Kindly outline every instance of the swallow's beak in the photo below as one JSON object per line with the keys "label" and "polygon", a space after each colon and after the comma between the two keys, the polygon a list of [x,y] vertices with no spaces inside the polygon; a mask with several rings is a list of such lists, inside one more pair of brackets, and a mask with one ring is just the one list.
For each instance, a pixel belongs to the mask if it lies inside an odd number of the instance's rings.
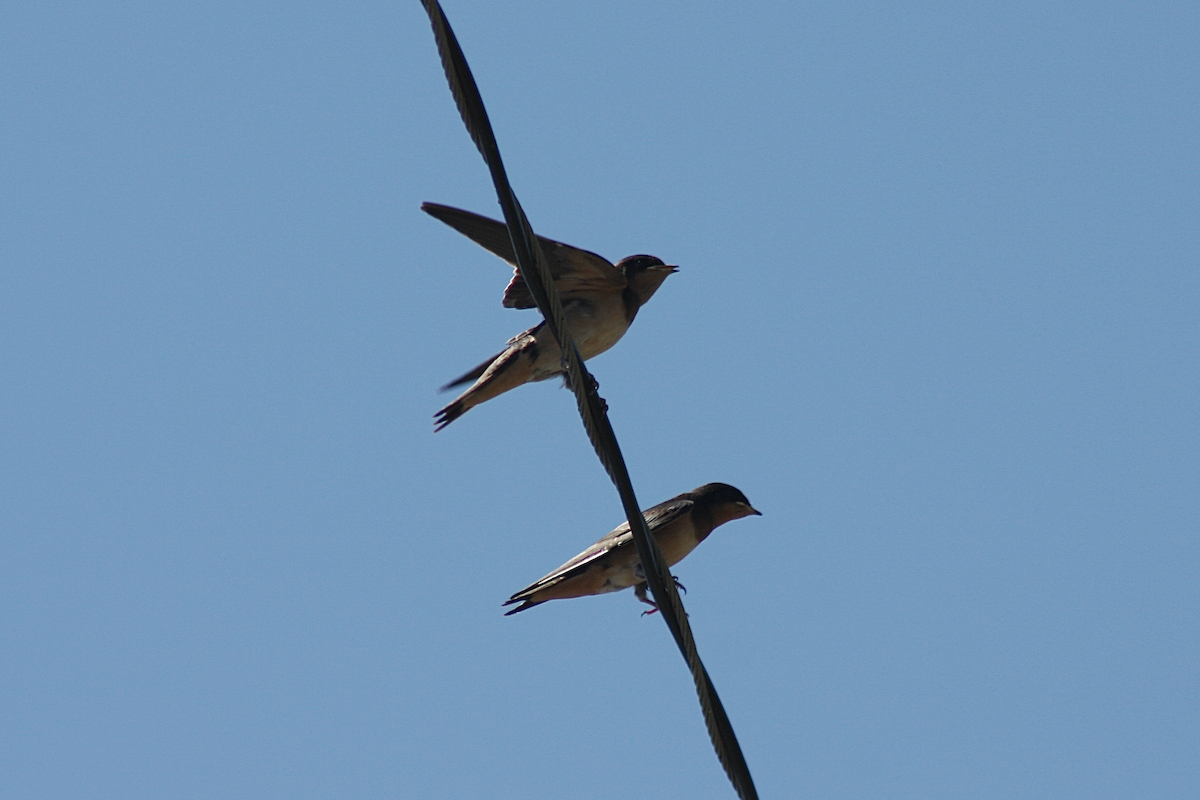
{"label": "swallow's beak", "polygon": [[748,507],[751,513],[754,515],[762,516],[762,512],[761,512],[757,510],[752,507]]}

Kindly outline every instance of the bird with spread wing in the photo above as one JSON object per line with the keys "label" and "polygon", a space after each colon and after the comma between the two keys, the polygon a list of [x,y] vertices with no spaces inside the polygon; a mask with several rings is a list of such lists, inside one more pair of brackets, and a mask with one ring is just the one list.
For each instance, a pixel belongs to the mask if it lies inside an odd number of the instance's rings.
{"label": "bird with spread wing", "polygon": [[[564,308],[567,328],[585,360],[604,352],[620,340],[641,308],[676,268],[649,254],[629,256],[614,264],[594,253],[546,238],[538,237]],[[443,391],[469,383],[470,387],[435,415],[435,430],[441,430],[471,408],[523,384],[543,380],[562,374],[562,352],[543,321],[509,340],[501,352],[442,387]],[[423,203],[422,210],[450,226],[515,267],[517,262],[505,223],[446,205]],[[523,309],[537,306],[519,271],[515,270],[502,299],[505,307]]]}

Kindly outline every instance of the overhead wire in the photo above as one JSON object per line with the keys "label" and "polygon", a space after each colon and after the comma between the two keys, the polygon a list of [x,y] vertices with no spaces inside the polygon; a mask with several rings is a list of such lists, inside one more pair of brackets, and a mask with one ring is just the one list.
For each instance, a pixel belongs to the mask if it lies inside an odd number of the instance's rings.
{"label": "overhead wire", "polygon": [[642,515],[617,439],[607,415],[607,402],[599,395],[597,382],[584,365],[578,350],[565,325],[565,314],[541,246],[509,182],[490,122],[477,86],[464,55],[438,0],[421,0],[430,19],[442,64],[457,108],[469,134],[488,166],[511,238],[519,272],[561,350],[568,383],[574,394],[587,436],[619,494],[650,591],[691,672],[713,748],[740,800],[757,800],[756,789],[730,721],[698,653],[683,604],[668,566]]}

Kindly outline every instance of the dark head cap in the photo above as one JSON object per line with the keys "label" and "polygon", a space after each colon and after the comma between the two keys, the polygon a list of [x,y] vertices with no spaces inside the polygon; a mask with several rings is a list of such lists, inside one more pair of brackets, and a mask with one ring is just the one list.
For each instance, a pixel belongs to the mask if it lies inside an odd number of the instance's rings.
{"label": "dark head cap", "polygon": [[695,502],[711,506],[727,504],[737,506],[745,510],[746,514],[761,515],[761,513],[752,507],[748,499],[742,492],[735,487],[722,483],[710,483],[696,489],[689,493]]}
{"label": "dark head cap", "polygon": [[660,258],[648,255],[635,255],[624,258],[615,265],[625,275],[628,287],[636,294],[638,306],[645,304],[669,275],[677,271],[677,267],[665,264]]}
{"label": "dark head cap", "polygon": [[672,272],[676,271],[676,267],[666,265],[659,257],[641,254],[626,257],[620,260],[615,266],[619,269],[628,277],[652,268],[657,268]]}

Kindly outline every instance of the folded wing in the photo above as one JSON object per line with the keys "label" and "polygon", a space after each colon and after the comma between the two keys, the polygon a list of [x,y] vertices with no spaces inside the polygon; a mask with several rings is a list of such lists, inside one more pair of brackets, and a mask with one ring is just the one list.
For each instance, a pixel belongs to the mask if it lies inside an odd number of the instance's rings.
{"label": "folded wing", "polygon": [[[628,521],[599,540],[584,551],[555,570],[512,596],[506,604],[519,601],[547,587],[571,578],[583,573],[591,563],[617,548],[634,547]],[[675,498],[643,512],[648,526],[652,534],[659,528],[690,512],[694,502],[687,499]]]}

